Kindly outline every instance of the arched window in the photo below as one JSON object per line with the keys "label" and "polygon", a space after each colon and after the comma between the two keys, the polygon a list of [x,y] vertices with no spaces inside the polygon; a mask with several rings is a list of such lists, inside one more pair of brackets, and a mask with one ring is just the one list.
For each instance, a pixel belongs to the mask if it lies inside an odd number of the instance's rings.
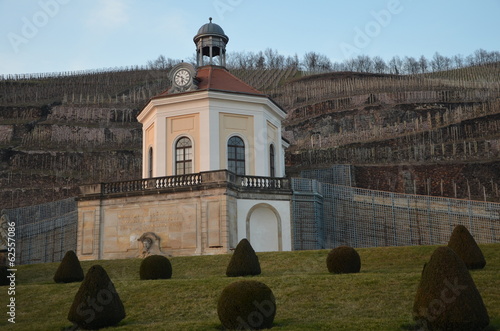
{"label": "arched window", "polygon": [[271,144],[269,149],[269,153],[270,171],[269,173],[271,178],[276,176],[275,169],[275,151],[274,146],[275,145]]}
{"label": "arched window", "polygon": [[176,158],[175,162],[176,166],[176,175],[191,174],[193,170],[192,162],[193,163],[192,143],[190,139],[186,137],[181,137],[177,142],[175,146],[176,152]]}
{"label": "arched window", "polygon": [[153,177],[153,149],[151,146],[148,151],[148,177],[151,178]]}
{"label": "arched window", "polygon": [[245,175],[245,145],[243,140],[240,137],[234,136],[228,140],[228,170],[238,175]]}

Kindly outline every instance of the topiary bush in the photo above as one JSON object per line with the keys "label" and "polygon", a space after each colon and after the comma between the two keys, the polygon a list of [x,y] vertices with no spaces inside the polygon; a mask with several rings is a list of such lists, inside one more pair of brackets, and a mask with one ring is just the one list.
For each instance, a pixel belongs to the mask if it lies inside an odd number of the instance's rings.
{"label": "topiary bush", "polygon": [[462,225],[457,225],[454,229],[451,235],[448,243],[448,247],[452,249],[464,262],[468,269],[481,269],[485,267],[486,261],[483,254],[481,250],[472,236],[466,227]]}
{"label": "topiary bush", "polygon": [[113,284],[105,270],[99,265],[95,265],[90,268],[81,284],[68,313],[68,320],[72,322],[78,327],[82,329],[97,329],[117,325],[125,316],[125,310],[121,300]]}
{"label": "topiary bush", "polygon": [[170,279],[172,275],[172,267],[170,262],[168,258],[164,256],[160,255],[150,255],[143,260],[140,266],[140,280],[165,279]]}
{"label": "topiary bush", "polygon": [[69,252],[68,250],[60,263],[58,268],[53,278],[56,283],[64,283],[79,282],[84,279],[84,273],[79,260],[74,251],[70,250]]}
{"label": "topiary bush", "polygon": [[235,249],[230,261],[227,267],[226,272],[227,277],[234,277],[252,275],[259,275],[261,271],[260,265],[258,257],[255,252],[250,243],[246,238],[245,238],[240,241]]}
{"label": "topiary bush", "polygon": [[332,249],[329,253],[326,260],[327,267],[329,272],[338,274],[345,273],[359,273],[361,266],[361,261],[360,257],[358,253],[354,248],[347,246],[339,246],[339,247]]}
{"label": "topiary bush", "polygon": [[10,279],[6,277],[9,276],[9,272],[6,270],[9,269],[5,266],[0,266],[0,286],[10,285]]}
{"label": "topiary bush", "polygon": [[218,300],[217,311],[219,319],[224,327],[228,329],[242,329],[249,330],[271,328],[273,323],[276,312],[276,304],[274,295],[271,289],[265,284],[261,282],[250,280],[242,280],[233,283],[224,288]]}
{"label": "topiary bush", "polygon": [[420,283],[414,300],[413,311],[414,318],[423,330],[442,330],[465,331],[483,330],[489,323],[489,317],[481,296],[465,264],[457,254],[450,247],[440,247],[435,250],[430,259],[423,269]]}

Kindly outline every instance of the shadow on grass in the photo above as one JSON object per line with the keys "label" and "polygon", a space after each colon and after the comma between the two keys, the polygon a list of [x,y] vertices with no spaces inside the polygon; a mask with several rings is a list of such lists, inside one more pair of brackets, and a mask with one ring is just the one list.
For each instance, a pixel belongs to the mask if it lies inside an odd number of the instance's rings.
{"label": "shadow on grass", "polygon": [[492,319],[490,319],[490,323],[489,326],[483,331],[496,331],[500,330],[500,317]]}
{"label": "shadow on grass", "polygon": [[406,323],[408,324],[404,324],[401,326],[401,330],[415,331],[420,330],[421,330],[419,325],[415,323]]}
{"label": "shadow on grass", "polygon": [[[420,325],[416,323],[407,323],[409,324],[404,324],[401,326],[401,330],[414,331],[425,331],[425,329]],[[500,330],[500,319],[496,319],[491,321],[490,320],[490,324],[482,331],[496,331]]]}

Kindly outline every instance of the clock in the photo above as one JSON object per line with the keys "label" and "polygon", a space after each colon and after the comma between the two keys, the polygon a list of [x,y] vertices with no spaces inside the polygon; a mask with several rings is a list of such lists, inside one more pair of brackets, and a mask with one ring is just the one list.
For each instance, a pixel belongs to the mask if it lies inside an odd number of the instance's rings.
{"label": "clock", "polygon": [[180,87],[184,87],[188,85],[191,80],[191,74],[187,69],[183,68],[181,68],[174,73],[173,80],[176,85]]}
{"label": "clock", "polygon": [[183,62],[170,69],[172,70],[169,73],[169,79],[172,84],[170,90],[169,88],[169,93],[179,93],[196,90],[198,81],[196,79],[196,69],[192,64]]}

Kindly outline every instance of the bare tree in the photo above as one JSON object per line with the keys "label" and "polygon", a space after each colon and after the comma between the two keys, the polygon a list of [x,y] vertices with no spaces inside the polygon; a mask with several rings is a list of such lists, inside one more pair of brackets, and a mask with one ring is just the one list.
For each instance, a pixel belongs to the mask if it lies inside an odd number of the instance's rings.
{"label": "bare tree", "polygon": [[252,57],[252,53],[250,53],[240,52],[238,57],[237,61],[239,68],[244,69],[250,69],[252,68],[254,63],[253,64]]}
{"label": "bare tree", "polygon": [[303,64],[306,70],[310,71],[314,71],[317,69],[319,60],[318,58],[319,56],[320,55],[314,52],[309,52],[304,55]]}
{"label": "bare tree", "polygon": [[254,53],[250,52],[232,52],[227,56],[226,63],[226,67],[229,69],[254,69],[255,67],[255,59],[256,55]]}
{"label": "bare tree", "polygon": [[255,54],[254,59],[254,64],[257,69],[265,69],[266,65],[266,60],[261,50],[259,53]]}
{"label": "bare tree", "polygon": [[332,70],[335,71],[346,71],[348,70],[345,62],[334,62],[332,65]]}
{"label": "bare tree", "polygon": [[402,73],[402,60],[398,57],[400,56],[394,56],[389,62],[388,67],[389,65],[389,71],[390,73],[398,75]]}
{"label": "bare tree", "polygon": [[343,65],[344,69],[342,70],[349,71],[356,71],[356,60],[352,58],[345,61]]}
{"label": "bare tree", "polygon": [[282,69],[284,66],[285,61],[285,57],[282,55],[280,55],[277,51],[270,48],[268,48],[264,51],[265,59],[266,57],[267,67],[270,69]]}
{"label": "bare tree", "polygon": [[488,61],[489,55],[487,51],[483,49],[479,49],[474,52],[475,64],[483,64],[488,63]]}
{"label": "bare tree", "polygon": [[444,70],[451,70],[453,66],[452,65],[452,59],[448,57],[444,56],[443,55],[443,60],[444,60],[443,64]]}
{"label": "bare tree", "polygon": [[267,48],[264,52],[264,54],[268,68],[275,68],[277,64],[277,60],[278,54],[276,51],[270,48]]}
{"label": "bare tree", "polygon": [[375,56],[373,59],[373,68],[376,73],[385,73],[388,71],[388,67],[384,60],[379,56]]}
{"label": "bare tree", "polygon": [[442,55],[437,52],[433,55],[433,57],[431,61],[431,65],[433,72],[447,70],[451,69],[451,59]]}
{"label": "bare tree", "polygon": [[468,66],[474,66],[475,64],[475,59],[474,55],[471,54],[469,55],[465,58],[465,65]]}
{"label": "bare tree", "polygon": [[169,58],[167,59],[164,55],[160,55],[158,58],[152,61],[148,61],[148,65],[147,63],[149,69],[162,70],[167,70],[171,68],[182,61],[178,60],[176,60]]}
{"label": "bare tree", "polygon": [[373,63],[370,57],[365,55],[358,55],[354,60],[355,66],[355,70],[359,72],[372,72],[373,70]]}
{"label": "bare tree", "polygon": [[288,56],[285,60],[285,66],[286,68],[299,69],[300,67],[300,62],[297,54],[293,55],[295,56]]}
{"label": "bare tree", "polygon": [[460,54],[453,56],[451,60],[452,60],[452,67],[457,68],[461,68],[465,66],[465,61],[464,57]]}
{"label": "bare tree", "polygon": [[403,66],[405,73],[410,74],[417,74],[419,71],[419,62],[413,57],[405,57],[404,61]]}
{"label": "bare tree", "polygon": [[226,62],[226,67],[229,69],[237,69],[238,67],[238,61],[239,53],[235,52],[231,52],[227,55]]}
{"label": "bare tree", "polygon": [[319,58],[318,67],[320,71],[327,71],[331,70],[331,63],[330,59],[326,56],[324,55],[320,55]]}
{"label": "bare tree", "polygon": [[319,54],[314,52],[309,52],[304,55],[303,64],[306,70],[311,71],[326,71],[331,69],[331,61],[324,55]]}
{"label": "bare tree", "polygon": [[[233,52],[228,55],[226,65],[230,69],[241,69],[245,70],[260,69],[300,69],[312,72],[339,71],[346,71],[403,74],[414,74],[447,70],[475,65],[500,62],[500,52],[496,51],[489,52],[480,48],[466,58],[459,54],[451,57],[444,56],[437,52],[433,56],[431,60],[422,55],[418,59],[407,55],[403,59],[396,55],[388,61],[383,60],[380,56],[370,57],[366,55],[362,55],[339,62],[332,63],[327,56],[314,52],[307,52],[301,60],[297,55],[287,56],[281,55],[276,49],[268,48],[266,50],[257,52]],[[156,59],[148,62],[148,69],[166,70],[181,62],[161,55]],[[195,64],[196,58],[194,54],[188,61]]]}
{"label": "bare tree", "polygon": [[496,62],[500,62],[500,51],[494,51],[492,52],[491,53],[491,60],[493,63]]}
{"label": "bare tree", "polygon": [[428,72],[429,64],[427,58],[423,55],[421,55],[418,62],[419,62],[419,69],[421,73],[425,73]]}

